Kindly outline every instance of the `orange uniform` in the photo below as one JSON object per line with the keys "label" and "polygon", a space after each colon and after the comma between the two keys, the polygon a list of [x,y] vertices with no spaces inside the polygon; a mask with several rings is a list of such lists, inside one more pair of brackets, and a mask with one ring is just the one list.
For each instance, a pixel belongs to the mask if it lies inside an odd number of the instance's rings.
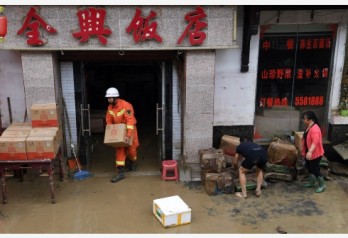
{"label": "orange uniform", "polygon": [[114,124],[118,124],[123,123],[127,125],[127,136],[130,138],[133,132],[133,141],[131,146],[127,147],[120,147],[116,148],[116,166],[124,166],[127,154],[131,160],[134,161],[137,159],[137,148],[139,145],[137,130],[136,125],[137,121],[134,115],[134,110],[132,105],[128,102],[122,99],[117,99],[116,105],[109,105],[106,114],[106,125]]}

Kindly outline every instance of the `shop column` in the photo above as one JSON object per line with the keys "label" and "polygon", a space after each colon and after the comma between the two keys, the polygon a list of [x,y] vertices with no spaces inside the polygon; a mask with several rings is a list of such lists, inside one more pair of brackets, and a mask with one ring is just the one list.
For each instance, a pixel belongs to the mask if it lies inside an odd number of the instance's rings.
{"label": "shop column", "polygon": [[214,101],[214,83],[215,61],[215,50],[212,51],[208,50],[205,51],[187,51],[185,62],[186,75],[185,90],[184,125],[184,153],[187,158],[187,162],[192,163],[199,163],[198,150],[212,147],[213,123]]}
{"label": "shop column", "polygon": [[22,65],[23,69],[24,84],[24,88],[26,101],[27,112],[30,118],[30,108],[32,104],[37,103],[41,103],[56,102],[55,83],[54,58],[52,52],[39,52],[30,51],[26,52],[21,52]]}

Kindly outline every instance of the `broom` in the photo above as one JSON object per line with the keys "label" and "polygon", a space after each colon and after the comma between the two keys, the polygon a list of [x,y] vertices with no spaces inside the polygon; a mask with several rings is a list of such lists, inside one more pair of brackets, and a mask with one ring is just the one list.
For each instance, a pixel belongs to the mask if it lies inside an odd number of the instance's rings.
{"label": "broom", "polygon": [[75,181],[76,180],[82,180],[86,179],[90,177],[93,177],[93,174],[88,171],[84,170],[81,170],[81,168],[75,152],[75,149],[73,144],[71,144],[72,154],[73,152],[76,162],[77,166],[79,171],[77,172],[73,175]]}
{"label": "broom", "polygon": [[93,174],[87,171],[81,170],[80,162],[79,161],[76,154],[74,144],[70,142],[72,142],[71,129],[68,114],[64,97],[63,98],[63,105],[67,123],[69,136],[70,143],[72,152],[74,156],[78,170],[73,176],[74,180],[83,180],[93,176]]}

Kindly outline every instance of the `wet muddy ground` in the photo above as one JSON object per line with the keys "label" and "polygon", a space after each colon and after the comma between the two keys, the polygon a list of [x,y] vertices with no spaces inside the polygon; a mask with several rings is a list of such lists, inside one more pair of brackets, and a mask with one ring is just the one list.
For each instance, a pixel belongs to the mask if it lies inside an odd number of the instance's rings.
{"label": "wet muddy ground", "polygon": [[[98,172],[94,177],[80,181],[73,181],[66,178],[62,183],[55,174],[56,204],[51,204],[47,177],[43,177],[32,174],[27,174],[23,182],[19,182],[15,177],[7,177],[7,186],[8,204],[0,204],[0,233],[39,233],[43,234],[54,233],[62,234],[71,233],[97,233],[101,234],[118,233],[136,234],[159,233],[216,233],[220,234],[233,233],[273,233],[286,232],[290,234],[307,233],[348,233],[348,208],[347,203],[348,179],[344,177],[334,177],[334,181],[326,181],[327,187],[326,191],[320,194],[315,193],[314,189],[302,187],[302,182],[297,181],[289,182],[268,183],[268,187],[263,190],[262,196],[258,198],[250,191],[246,200],[241,200],[233,195],[227,194],[215,196],[208,196],[199,182],[189,183],[170,181],[161,181],[159,174],[149,174],[137,172],[127,173],[126,179],[115,184],[109,182],[112,173],[106,172]],[[152,213],[152,200],[178,194],[189,206],[192,210],[192,219],[190,224],[168,228],[164,228]]]}

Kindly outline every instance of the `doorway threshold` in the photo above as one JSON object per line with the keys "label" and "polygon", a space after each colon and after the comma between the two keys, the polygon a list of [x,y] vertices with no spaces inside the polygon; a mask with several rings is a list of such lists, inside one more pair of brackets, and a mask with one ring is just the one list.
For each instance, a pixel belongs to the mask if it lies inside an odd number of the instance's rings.
{"label": "doorway threshold", "polygon": [[125,174],[129,174],[131,176],[160,176],[161,174],[161,172],[159,171],[137,171],[133,172],[129,172]]}
{"label": "doorway threshold", "polygon": [[[161,174],[161,172],[159,171],[136,171],[134,172],[126,172],[126,176],[160,176]],[[113,172],[93,172],[94,177],[109,177],[113,175]]]}

